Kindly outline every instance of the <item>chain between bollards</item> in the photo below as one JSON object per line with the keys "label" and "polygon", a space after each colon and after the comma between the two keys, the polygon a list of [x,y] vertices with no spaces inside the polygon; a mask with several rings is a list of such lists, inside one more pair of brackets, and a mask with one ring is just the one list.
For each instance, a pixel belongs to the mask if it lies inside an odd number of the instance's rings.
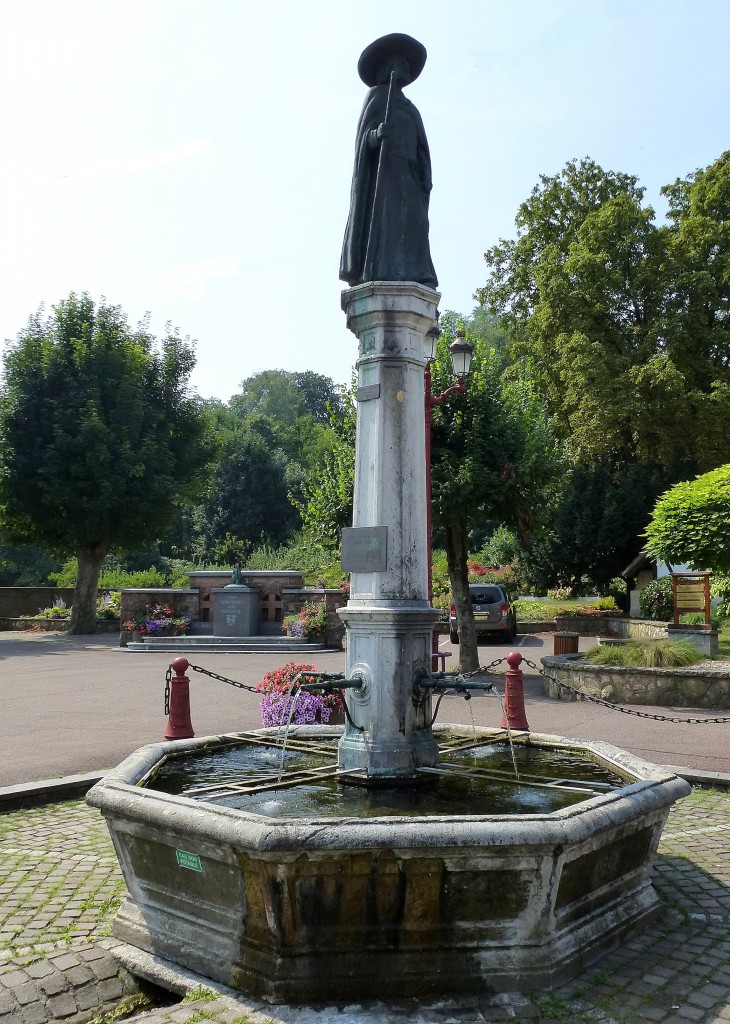
{"label": "chain between bollards", "polygon": [[[321,680],[302,684],[299,688],[306,691],[320,689],[329,691],[360,688],[364,684],[360,678],[346,679],[343,673],[329,673],[301,672],[301,677],[306,679]],[[185,661],[186,665],[183,672],[189,669],[248,692],[259,693],[258,687],[243,683],[199,666],[190,664],[184,659],[176,659],[176,661]],[[174,661],[168,667],[165,678],[164,705],[164,714],[170,716]],[[351,717],[344,698],[342,704],[345,716],[353,729],[362,732],[364,728],[356,724]],[[173,719],[179,715],[179,704],[173,697]],[[187,721],[190,721],[189,695],[187,693]],[[189,736],[194,735],[191,723]],[[181,679],[188,683],[187,677],[183,675]],[[164,738],[182,738],[182,736],[167,737]],[[168,731],[174,727],[168,724]]]}

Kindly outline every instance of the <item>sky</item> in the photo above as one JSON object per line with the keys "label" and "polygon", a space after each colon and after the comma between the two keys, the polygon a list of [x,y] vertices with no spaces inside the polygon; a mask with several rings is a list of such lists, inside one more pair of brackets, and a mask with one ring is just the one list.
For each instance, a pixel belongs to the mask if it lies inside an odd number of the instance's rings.
{"label": "sky", "polygon": [[150,329],[160,337],[168,322],[196,341],[197,365],[190,382],[200,396],[228,401],[244,379],[264,369],[311,370],[348,384],[356,355],[356,339],[346,329],[340,302],[339,259],[348,209],[357,119],[367,90],[356,73],[358,57],[368,43],[387,32],[407,32],[425,44],[429,57],[420,78],[405,90],[423,116],[435,178],[430,207],[431,251],[442,295],[440,307],[468,314],[488,272],[482,254],[501,238],[514,237],[516,211],[543,174],[554,175],[571,159],[589,156],[608,170],[637,174],[660,220],[665,209],[659,187],[710,163],[729,147],[730,3],[724,0],[373,0],[268,0],[0,0],[0,197],[0,340],[12,341],[41,303],[48,309],[72,290],[122,306],[131,325],[150,313]]}

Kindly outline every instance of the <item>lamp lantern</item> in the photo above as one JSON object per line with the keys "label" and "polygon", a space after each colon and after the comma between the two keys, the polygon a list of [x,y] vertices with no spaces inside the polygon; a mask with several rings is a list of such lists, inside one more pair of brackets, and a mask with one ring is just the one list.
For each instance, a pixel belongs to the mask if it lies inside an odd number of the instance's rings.
{"label": "lamp lantern", "polygon": [[449,347],[450,354],[453,372],[460,380],[467,376],[470,368],[473,352],[473,345],[465,340],[462,333],[458,333],[455,340]]}
{"label": "lamp lantern", "polygon": [[441,332],[436,321],[426,334],[425,336],[426,342],[426,350],[429,362],[431,362],[435,359],[438,341],[441,335]]}

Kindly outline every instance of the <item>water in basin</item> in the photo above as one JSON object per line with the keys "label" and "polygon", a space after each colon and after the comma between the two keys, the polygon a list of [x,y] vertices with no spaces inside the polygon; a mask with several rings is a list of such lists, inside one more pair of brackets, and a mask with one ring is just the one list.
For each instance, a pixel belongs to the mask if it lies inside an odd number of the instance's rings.
{"label": "water in basin", "polygon": [[183,796],[278,819],[285,818],[534,814],[554,811],[627,784],[625,779],[584,754],[564,748],[559,750],[519,743],[514,748],[520,780],[516,779],[508,743],[486,743],[467,748],[443,749],[437,769],[423,772],[417,785],[384,785],[371,787],[343,782],[336,774],[337,746],[320,738],[312,740],[311,749],[300,742],[297,749],[284,750],[282,779],[277,781],[282,763],[281,747],[242,743],[167,757],[144,783],[147,788]]}

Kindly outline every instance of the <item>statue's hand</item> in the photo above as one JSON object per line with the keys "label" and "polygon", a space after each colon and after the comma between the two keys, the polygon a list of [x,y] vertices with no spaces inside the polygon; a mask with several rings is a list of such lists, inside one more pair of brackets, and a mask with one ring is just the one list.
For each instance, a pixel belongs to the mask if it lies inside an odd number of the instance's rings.
{"label": "statue's hand", "polygon": [[381,122],[377,129],[371,131],[369,137],[369,142],[370,148],[375,149],[382,145],[383,141],[390,137],[391,133],[391,126]]}

